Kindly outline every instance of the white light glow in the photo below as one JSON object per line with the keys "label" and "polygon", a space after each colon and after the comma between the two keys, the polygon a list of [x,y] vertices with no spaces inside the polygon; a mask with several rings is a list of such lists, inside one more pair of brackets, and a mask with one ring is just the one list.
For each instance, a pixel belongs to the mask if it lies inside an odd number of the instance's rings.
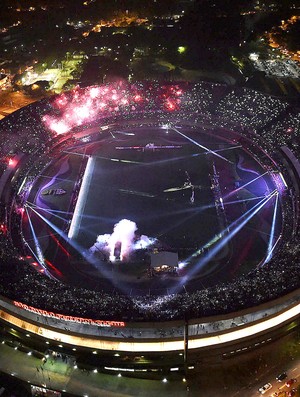
{"label": "white light glow", "polygon": [[88,160],[85,172],[83,178],[82,183],[73,215],[70,227],[68,234],[68,238],[72,239],[76,237],[81,219],[81,215],[87,198],[88,191],[88,187],[91,181],[92,176],[95,163],[95,161],[91,156]]}

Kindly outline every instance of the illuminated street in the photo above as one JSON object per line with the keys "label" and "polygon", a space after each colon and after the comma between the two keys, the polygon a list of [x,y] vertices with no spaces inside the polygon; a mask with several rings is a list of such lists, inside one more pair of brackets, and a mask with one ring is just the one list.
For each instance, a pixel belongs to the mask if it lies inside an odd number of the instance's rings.
{"label": "illuminated street", "polygon": [[[281,392],[280,397],[287,396],[286,392],[291,389],[285,386],[285,381],[293,377],[297,379],[296,387],[298,387],[300,379],[300,349],[295,335],[271,346],[267,346],[254,353],[247,359],[242,356],[236,357],[232,363],[224,361],[221,365],[203,366],[200,373],[192,374],[184,383],[179,376],[175,375],[165,383],[160,380],[153,381],[142,379],[132,379],[128,377],[119,377],[117,372],[114,376],[97,373],[93,370],[87,371],[81,370],[74,365],[74,361],[70,358],[67,363],[59,358],[48,358],[46,364],[32,355],[16,350],[11,346],[0,344],[0,369],[15,376],[21,373],[21,378],[37,385],[47,385],[50,389],[59,390],[65,390],[76,395],[95,397],[101,396],[120,397],[138,396],[153,397],[163,393],[164,396],[172,396],[175,392],[177,397],[199,397],[199,389],[205,394],[221,397],[225,395],[229,397],[258,397],[258,387],[270,382],[273,388],[263,396],[271,397],[274,392]],[[286,380],[281,383],[274,378],[284,371],[288,372]]]}

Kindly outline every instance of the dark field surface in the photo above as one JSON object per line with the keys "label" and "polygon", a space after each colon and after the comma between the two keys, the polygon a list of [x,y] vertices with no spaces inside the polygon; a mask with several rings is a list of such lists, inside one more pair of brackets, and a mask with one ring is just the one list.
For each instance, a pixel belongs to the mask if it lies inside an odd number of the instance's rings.
{"label": "dark field surface", "polygon": [[[238,145],[204,133],[188,129],[167,130],[156,127],[142,127],[138,129],[115,131],[88,145],[88,152],[95,160],[93,172],[85,192],[85,204],[82,209],[76,237],[72,242],[57,233],[60,228],[66,235],[79,191],[74,199],[76,182],[84,169],[84,146],[71,148],[72,154],[65,154],[46,171],[48,181],[45,186],[45,175],[32,191],[31,200],[50,211],[46,217],[57,226],[57,230],[51,230],[56,238],[49,237],[49,225],[32,213],[33,226],[39,224],[37,234],[46,258],[61,273],[60,279],[92,288],[120,289],[127,292],[141,294],[151,291],[158,293],[170,293],[186,287],[193,290],[222,282],[229,282],[254,268],[265,256],[272,222],[274,202],[273,199],[232,238],[222,245],[220,234],[234,227],[235,222],[275,188],[269,177],[256,161]],[[138,244],[131,247],[126,259],[114,263],[110,262],[108,248],[98,244],[96,254],[91,255],[88,250],[94,245],[98,236],[103,239],[114,232],[114,226],[124,218],[135,224],[134,241]],[[186,264],[177,274],[165,274],[149,278],[149,254],[156,249],[178,253],[179,263]],[[52,188],[63,188],[68,192],[62,196],[41,196],[41,190]],[[146,250],[138,246],[141,237],[152,241]],[[220,211],[220,203],[216,204],[216,191],[222,198],[224,206]],[[278,211],[278,223],[274,237],[280,234],[280,211]],[[59,243],[66,248],[70,255],[60,248]],[[53,211],[61,211],[59,218]]]}

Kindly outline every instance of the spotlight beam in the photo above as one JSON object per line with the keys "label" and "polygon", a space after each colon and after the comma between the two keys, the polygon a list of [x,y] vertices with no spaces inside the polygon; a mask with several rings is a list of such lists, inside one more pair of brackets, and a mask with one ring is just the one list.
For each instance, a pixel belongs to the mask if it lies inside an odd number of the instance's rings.
{"label": "spotlight beam", "polygon": [[[31,210],[36,214],[48,225],[58,234],[63,237],[64,233],[55,225],[51,222],[45,217],[37,211],[37,209],[32,206],[28,205]],[[66,238],[66,241],[68,241],[68,238]]]}
{"label": "spotlight beam", "polygon": [[[217,235],[215,236],[201,247],[200,247],[190,256],[186,259],[185,258],[184,262],[188,262],[193,258],[197,257],[198,256],[202,253],[204,249],[208,249],[218,241],[222,239],[225,234],[229,232],[227,231],[234,226],[239,222],[248,214],[261,203],[264,201],[262,199],[261,201],[251,208],[245,213],[235,220],[228,226],[224,229]],[[264,199],[266,199],[265,196]]]}
{"label": "spotlight beam", "polygon": [[[41,214],[33,208],[29,206],[33,212],[34,212],[50,227],[61,237],[72,247],[83,256],[88,263],[92,263],[90,259],[86,254],[82,247],[73,240],[69,239],[67,235],[60,229]],[[110,277],[110,273],[104,269],[102,267],[101,271],[108,280]]]}
{"label": "spotlight beam", "polygon": [[81,247],[73,241],[69,239],[67,235],[60,229],[46,218],[41,214],[34,208],[29,206],[29,208],[39,216],[48,226],[56,232],[56,234],[60,236],[61,237],[75,249],[81,254],[83,254],[83,251]]}
{"label": "spotlight beam", "polygon": [[[262,199],[266,197],[267,196],[255,196],[257,197],[253,197],[245,199],[236,200],[228,202],[223,202],[223,204],[224,206],[236,204],[240,204],[246,202]],[[202,210],[212,208],[216,207],[215,206],[215,204],[209,204],[211,205],[206,205],[202,207],[198,207]]]}
{"label": "spotlight beam", "polygon": [[269,239],[267,254],[267,255],[266,259],[264,263],[267,263],[272,258],[272,254],[274,246],[273,244],[275,231],[276,222],[277,216],[278,200],[279,196],[278,192],[277,192],[275,205],[272,222],[271,231]]}
{"label": "spotlight beam", "polygon": [[[59,177],[55,177],[55,181],[69,182],[73,182],[73,180],[60,178]],[[53,179],[53,177],[51,176],[40,174],[42,175],[39,175],[40,178],[47,179]]]}
{"label": "spotlight beam", "polygon": [[[205,154],[207,153],[194,153],[194,154],[183,156],[170,158],[164,159],[157,161],[155,161],[155,165],[157,165],[174,162],[184,160],[193,157],[197,157]],[[143,166],[147,166],[149,165],[153,166],[153,162],[147,162],[142,164]]]}
{"label": "spotlight beam", "polygon": [[274,196],[277,192],[277,190],[275,190],[268,195],[269,196],[264,196],[262,200],[261,200],[248,210],[248,211],[241,215],[241,217],[240,217],[231,223],[232,224],[228,226],[228,229],[232,228],[234,226],[239,223],[242,219],[249,215],[252,211],[254,211],[263,203],[264,203],[268,202],[270,198],[274,197]]}
{"label": "spotlight beam", "polygon": [[225,152],[223,151],[234,150],[240,148],[242,148],[242,145],[237,145],[239,146],[234,146],[226,148],[218,149],[215,150],[214,153]]}
{"label": "spotlight beam", "polygon": [[197,257],[203,252],[204,248],[208,248],[214,245],[213,249],[210,249],[207,255],[203,258],[199,260],[197,265],[191,273],[191,275],[197,271],[199,266],[203,266],[208,262],[240,231],[269,201],[277,192],[275,189],[269,196],[263,198],[260,202],[256,204],[240,217],[234,221],[226,228],[216,236],[215,236],[208,242],[194,253],[182,262],[187,263],[193,258]]}
{"label": "spotlight beam", "polygon": [[73,151],[64,150],[63,153],[74,155],[77,155],[81,157],[85,157],[87,156],[86,153],[77,152]]}
{"label": "spotlight beam", "polygon": [[[265,198],[267,196],[255,196],[257,197],[253,197],[245,199],[236,200],[228,202],[223,202],[224,206],[235,204],[251,201],[252,201]],[[213,205],[207,206],[207,208],[211,207],[211,208],[215,206],[214,203]]]}
{"label": "spotlight beam", "polygon": [[[73,212],[69,212],[58,210],[51,209],[47,209],[43,207],[38,206],[33,203],[27,202],[28,203],[34,208],[45,212],[52,216],[58,217],[57,218],[67,222],[69,218],[64,218],[57,215],[55,214],[64,214],[68,217],[70,216],[68,215],[73,215]],[[107,221],[111,221],[111,218],[105,218],[97,216],[89,215],[84,214],[83,216],[82,214],[82,218],[86,219],[90,219],[97,220],[99,223],[99,220]]]}
{"label": "spotlight beam", "polygon": [[[249,210],[246,218],[232,230],[219,241],[208,253],[205,257],[199,260],[198,265],[198,266],[202,266],[204,265],[210,260],[234,237],[252,218],[271,200],[277,192],[277,191],[270,193],[270,195],[265,199],[264,199],[254,207]],[[243,217],[239,218],[240,221],[245,215],[244,213]],[[237,221],[233,222],[237,224]]]}
{"label": "spotlight beam", "polygon": [[42,207],[37,206],[32,203],[31,204],[33,207],[34,205],[36,209],[44,210],[48,212],[50,214],[56,214],[54,213],[60,214],[71,215],[74,213],[72,212],[64,211],[60,210],[50,209],[46,209]]}
{"label": "spotlight beam", "polygon": [[34,244],[36,249],[36,253],[34,253],[34,249],[33,251],[28,244],[28,246],[30,249],[30,250],[34,255],[38,262],[43,268],[45,271],[46,269],[44,259],[44,258],[41,247],[33,226],[28,210],[26,205],[25,207],[25,209],[27,216],[28,222],[32,233]]}
{"label": "spotlight beam", "polygon": [[184,134],[178,130],[173,126],[171,126],[171,130],[172,129],[177,133],[185,138],[196,145],[197,146],[205,150],[209,153],[216,156],[217,157],[229,163],[233,164],[231,161],[222,156],[211,150],[205,146],[202,145],[196,141]]}
{"label": "spotlight beam", "polygon": [[275,243],[273,245],[270,251],[268,256],[270,256],[270,258],[267,257],[265,261],[263,262],[261,266],[263,266],[272,258],[272,254],[274,250],[279,242],[281,238],[281,234],[277,239]]}
{"label": "spotlight beam", "polygon": [[139,165],[143,165],[145,164],[140,162],[127,160],[122,159],[112,158],[96,155],[93,155],[94,160],[95,159],[99,159],[109,161],[119,162],[135,164]]}
{"label": "spotlight beam", "polygon": [[41,210],[59,219],[64,221],[65,223],[67,220],[67,219],[60,216],[56,214],[50,210],[47,209],[42,207],[36,206],[35,204],[31,204],[31,208],[35,208],[36,209]]}
{"label": "spotlight beam", "polygon": [[223,197],[223,201],[224,200],[229,197],[243,189],[247,186],[251,184],[257,180],[261,178],[267,174],[268,174],[267,170],[266,172],[256,177],[242,186],[241,186],[238,188],[230,192],[226,195]]}

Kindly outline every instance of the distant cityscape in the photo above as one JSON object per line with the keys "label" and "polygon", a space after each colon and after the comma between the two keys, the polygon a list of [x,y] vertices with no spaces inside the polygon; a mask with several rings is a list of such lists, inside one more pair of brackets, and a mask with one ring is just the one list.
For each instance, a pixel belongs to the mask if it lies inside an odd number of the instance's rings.
{"label": "distant cityscape", "polygon": [[155,0],[151,2],[129,1],[100,2],[93,0],[68,2],[48,0],[15,1],[5,0],[2,6],[0,21],[0,118],[37,99],[77,87],[81,87],[123,79],[131,82],[143,80],[192,81],[206,80],[231,84],[240,84],[272,94],[297,100],[300,94],[300,66],[299,28],[300,24],[299,6],[296,1],[214,1],[185,1]]}

